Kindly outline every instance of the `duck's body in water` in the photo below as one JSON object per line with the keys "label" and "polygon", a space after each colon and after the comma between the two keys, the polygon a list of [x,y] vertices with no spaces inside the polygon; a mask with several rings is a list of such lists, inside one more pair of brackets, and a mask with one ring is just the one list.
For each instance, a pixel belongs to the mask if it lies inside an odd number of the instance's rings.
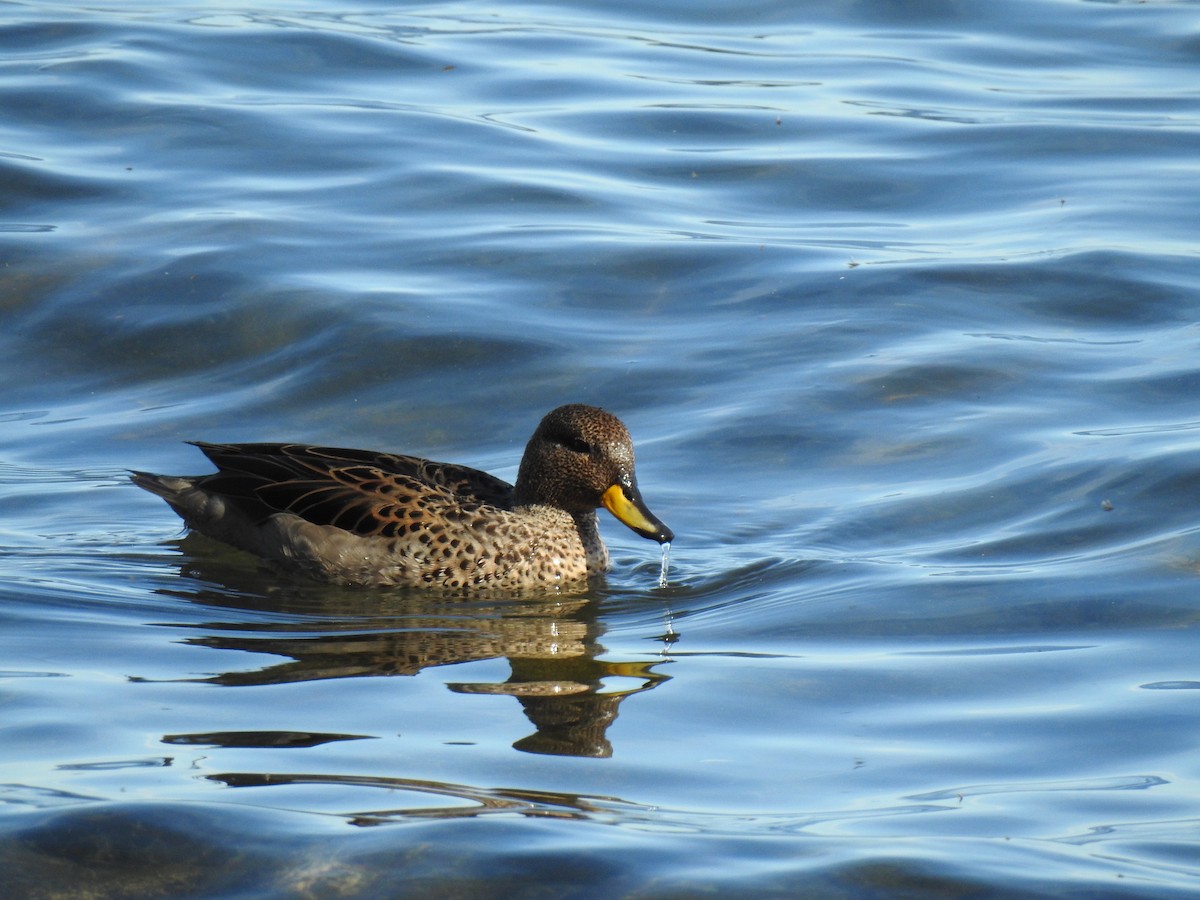
{"label": "duck's body in water", "polygon": [[661,543],[672,541],[672,532],[647,509],[636,484],[632,442],[625,426],[612,414],[594,407],[576,404],[559,407],[544,417],[526,447],[515,486],[473,468],[381,452],[316,447],[299,444],[196,444],[219,469],[214,475],[170,476],[133,472],[133,483],[164,498],[191,529],[317,579],[348,584],[425,587],[453,590],[530,588],[579,582],[609,569],[609,555],[599,533],[596,510],[602,505],[638,534]]}

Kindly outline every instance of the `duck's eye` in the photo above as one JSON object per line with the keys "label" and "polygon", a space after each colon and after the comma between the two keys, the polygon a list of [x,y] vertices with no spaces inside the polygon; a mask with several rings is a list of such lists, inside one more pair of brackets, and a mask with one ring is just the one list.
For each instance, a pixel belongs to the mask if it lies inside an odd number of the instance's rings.
{"label": "duck's eye", "polygon": [[569,449],[575,452],[587,455],[591,453],[592,449],[591,445],[586,441],[579,437],[570,437],[565,441],[564,445]]}

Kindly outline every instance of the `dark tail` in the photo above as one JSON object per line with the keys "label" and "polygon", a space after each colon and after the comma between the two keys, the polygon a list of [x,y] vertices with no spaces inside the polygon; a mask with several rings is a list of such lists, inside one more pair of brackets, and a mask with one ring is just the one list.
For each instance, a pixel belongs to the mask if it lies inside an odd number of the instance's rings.
{"label": "dark tail", "polygon": [[180,493],[193,487],[195,479],[181,476],[167,476],[132,470],[128,473],[133,484],[147,491],[170,501],[177,497]]}

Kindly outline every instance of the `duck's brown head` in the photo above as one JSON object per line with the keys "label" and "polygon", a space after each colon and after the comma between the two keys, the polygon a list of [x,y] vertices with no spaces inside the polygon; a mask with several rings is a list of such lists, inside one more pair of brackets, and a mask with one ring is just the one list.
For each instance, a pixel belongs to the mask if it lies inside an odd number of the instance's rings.
{"label": "duck's brown head", "polygon": [[673,540],[673,532],[648,510],[637,487],[632,440],[624,424],[615,416],[599,408],[580,404],[559,406],[544,417],[526,446],[515,487],[514,497],[517,505],[544,505],[558,507],[572,514],[589,512],[603,505],[619,520],[641,536],[663,543]]}

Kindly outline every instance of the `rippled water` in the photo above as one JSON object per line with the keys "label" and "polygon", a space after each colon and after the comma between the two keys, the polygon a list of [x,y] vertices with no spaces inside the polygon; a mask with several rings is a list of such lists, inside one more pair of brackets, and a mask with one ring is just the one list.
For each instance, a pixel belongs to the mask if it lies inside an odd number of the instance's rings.
{"label": "rippled water", "polygon": [[[0,4],[0,809],[0,885],[10,897],[305,896],[690,896],[1191,895],[1200,888],[1197,634],[1200,624],[1200,269],[1195,220],[1200,191],[1200,5],[1190,2],[599,4],[172,3],[87,5],[43,1]],[[616,568],[584,596],[460,601],[305,584],[181,530],[162,502],[127,485],[123,470],[205,471],[188,440],[296,440],[414,452],[514,476],[523,443],[544,411],[573,400],[609,407],[633,430],[645,499],[676,533],[666,588],[656,546],[604,521]]]}

